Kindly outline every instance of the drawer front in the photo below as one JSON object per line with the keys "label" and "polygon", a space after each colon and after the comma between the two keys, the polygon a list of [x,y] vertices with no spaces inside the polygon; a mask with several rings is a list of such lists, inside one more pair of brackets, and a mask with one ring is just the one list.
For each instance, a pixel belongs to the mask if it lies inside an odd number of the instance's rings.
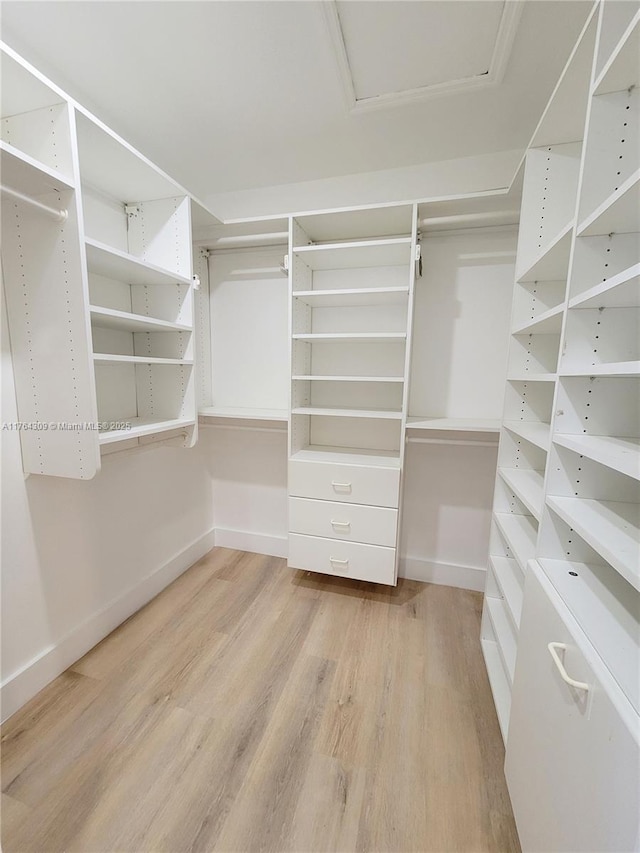
{"label": "drawer front", "polygon": [[398,508],[400,473],[398,469],[349,465],[336,463],[314,462],[292,460],[289,464],[289,494],[292,496],[384,507]]}
{"label": "drawer front", "polygon": [[289,528],[292,533],[296,533],[368,544],[395,547],[398,511],[396,509],[300,498],[289,498]]}
{"label": "drawer front", "polygon": [[[574,635],[563,615],[564,606],[537,563],[531,562],[526,582],[506,753],[505,772],[523,852],[543,851],[626,851],[637,850],[640,795],[638,730],[637,715],[634,723],[618,709],[628,702],[603,686],[610,681],[599,658],[585,640]],[[589,686],[587,691],[564,682],[557,660],[570,677]],[[557,659],[549,651],[550,642]]]}
{"label": "drawer front", "polygon": [[354,579],[390,585],[395,585],[395,548],[377,546],[296,534],[292,533],[289,537],[289,549],[288,566],[294,568]]}

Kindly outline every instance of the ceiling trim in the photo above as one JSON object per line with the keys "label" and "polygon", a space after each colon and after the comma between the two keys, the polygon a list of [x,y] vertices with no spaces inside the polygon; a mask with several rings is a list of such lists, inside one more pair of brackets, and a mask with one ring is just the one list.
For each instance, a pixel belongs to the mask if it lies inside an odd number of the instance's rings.
{"label": "ceiling trim", "polygon": [[338,10],[337,0],[323,0],[322,6],[328,31],[337,65],[347,110],[352,113],[360,113],[391,108],[414,102],[427,100],[452,94],[493,87],[502,83],[524,5],[523,0],[505,0],[504,6],[495,42],[489,69],[485,74],[468,77],[372,97],[357,98]]}

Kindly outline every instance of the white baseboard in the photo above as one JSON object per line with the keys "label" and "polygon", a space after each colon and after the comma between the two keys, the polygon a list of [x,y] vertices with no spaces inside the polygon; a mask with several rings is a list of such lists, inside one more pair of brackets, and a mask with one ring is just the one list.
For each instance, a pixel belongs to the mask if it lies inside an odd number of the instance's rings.
{"label": "white baseboard", "polygon": [[3,722],[50,682],[81,657],[130,616],[142,607],[185,571],[213,548],[216,542],[213,529],[192,543],[170,560],[66,635],[4,681],[0,688],[0,704]]}
{"label": "white baseboard", "polygon": [[282,537],[221,528],[215,528],[215,546],[284,558],[288,557],[288,537]]}
{"label": "white baseboard", "polygon": [[400,558],[399,571],[399,576],[409,579],[441,585],[478,591],[483,591],[485,586],[486,570],[480,568],[429,561],[411,557]]}

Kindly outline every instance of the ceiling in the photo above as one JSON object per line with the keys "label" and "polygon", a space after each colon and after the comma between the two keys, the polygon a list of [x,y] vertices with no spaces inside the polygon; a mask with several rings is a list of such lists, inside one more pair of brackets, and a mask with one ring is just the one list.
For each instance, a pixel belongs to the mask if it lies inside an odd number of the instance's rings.
{"label": "ceiling", "polygon": [[525,147],[591,6],[589,0],[529,0],[525,3],[469,0],[373,0],[234,2],[175,0],[168,2],[73,2],[8,0],[2,4],[2,38],[202,199],[218,193],[385,169]]}

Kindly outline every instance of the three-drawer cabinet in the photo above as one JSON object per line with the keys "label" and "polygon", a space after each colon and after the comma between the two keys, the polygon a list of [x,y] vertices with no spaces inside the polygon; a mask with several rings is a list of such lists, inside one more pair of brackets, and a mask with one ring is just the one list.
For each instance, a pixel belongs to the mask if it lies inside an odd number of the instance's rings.
{"label": "three-drawer cabinet", "polygon": [[396,584],[396,549],[400,479],[400,468],[325,462],[291,460],[289,464],[289,567],[390,585]]}

